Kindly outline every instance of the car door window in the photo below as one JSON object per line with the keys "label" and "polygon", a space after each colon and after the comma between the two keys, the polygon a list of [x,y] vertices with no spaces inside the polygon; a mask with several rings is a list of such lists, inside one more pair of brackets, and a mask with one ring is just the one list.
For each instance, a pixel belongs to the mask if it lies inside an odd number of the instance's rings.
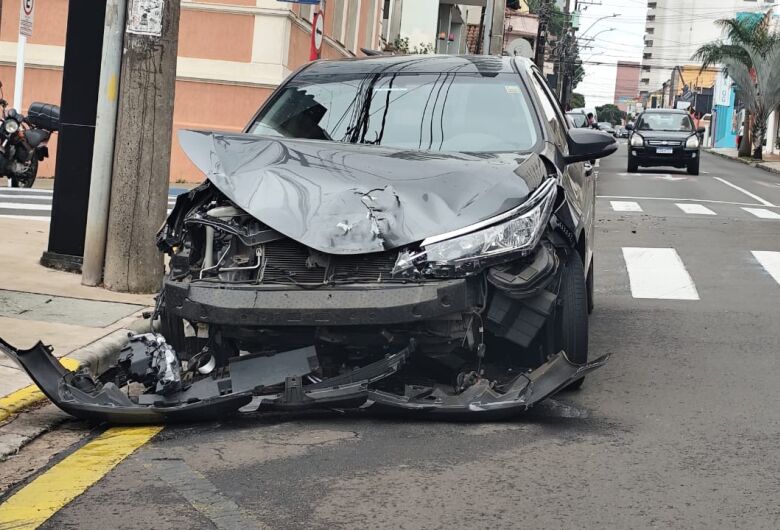
{"label": "car door window", "polygon": [[532,76],[533,83],[539,97],[541,103],[544,116],[554,134],[554,138],[562,150],[566,151],[567,146],[566,139],[566,129],[565,120],[558,109],[558,105],[545,83],[535,72]]}

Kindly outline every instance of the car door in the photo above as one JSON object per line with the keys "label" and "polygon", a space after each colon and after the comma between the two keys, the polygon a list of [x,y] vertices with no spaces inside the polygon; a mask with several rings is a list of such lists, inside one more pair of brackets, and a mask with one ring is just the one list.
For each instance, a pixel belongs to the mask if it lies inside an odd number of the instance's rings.
{"label": "car door", "polygon": [[[592,246],[595,230],[595,182],[591,170],[587,172],[583,163],[568,164],[563,171],[562,185],[567,197],[567,201],[571,208],[571,213],[577,224],[577,235],[585,234],[584,248],[579,249],[583,252],[583,257],[586,273],[588,272],[592,256]],[[531,75],[533,84],[539,97],[544,115],[552,134],[552,140],[563,155],[568,154],[568,144],[567,140],[568,128],[563,111],[539,72],[535,68]]]}

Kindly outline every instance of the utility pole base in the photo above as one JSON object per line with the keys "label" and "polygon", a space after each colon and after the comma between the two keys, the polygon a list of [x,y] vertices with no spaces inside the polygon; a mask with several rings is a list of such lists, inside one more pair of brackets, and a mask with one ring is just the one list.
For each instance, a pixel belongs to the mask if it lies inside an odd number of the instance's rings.
{"label": "utility pole base", "polygon": [[81,273],[83,258],[80,256],[75,256],[48,251],[44,251],[39,263],[48,268],[74,273]]}

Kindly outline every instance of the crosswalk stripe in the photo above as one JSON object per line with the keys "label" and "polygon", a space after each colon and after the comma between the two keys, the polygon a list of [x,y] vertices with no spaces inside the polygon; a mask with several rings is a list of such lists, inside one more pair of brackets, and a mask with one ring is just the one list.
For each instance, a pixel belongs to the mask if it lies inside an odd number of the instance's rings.
{"label": "crosswalk stripe", "polygon": [[6,214],[0,214],[0,218],[19,219],[37,221],[44,221],[48,222],[51,218],[50,217],[42,216],[29,215],[29,216],[22,215]]}
{"label": "crosswalk stripe", "polygon": [[759,218],[766,219],[780,219],[780,213],[765,209],[761,208],[754,208],[742,207],[743,210],[754,215]]}
{"label": "crosswalk stripe", "polygon": [[51,211],[51,205],[32,204],[18,203],[4,202],[0,202],[0,209],[7,209],[28,210],[32,210]]}
{"label": "crosswalk stripe", "polygon": [[622,251],[628,272],[632,296],[636,298],[651,299],[699,300],[699,296],[694,283],[675,249],[671,248],[652,248],[624,247]]}
{"label": "crosswalk stripe", "polygon": [[28,188],[13,188],[7,187],[9,188],[0,188],[4,194],[5,193],[17,194],[20,193],[32,193],[44,195],[49,195],[53,194],[53,190],[49,190]]}
{"label": "crosswalk stripe", "polygon": [[700,204],[690,203],[676,203],[676,206],[681,209],[684,213],[698,215],[717,215],[714,211]]}
{"label": "crosswalk stripe", "polygon": [[50,197],[39,195],[14,194],[4,194],[0,191],[0,198],[5,199],[11,199],[15,200],[22,199],[28,199],[32,200],[43,201],[51,203],[52,199]]}
{"label": "crosswalk stripe", "polygon": [[613,211],[630,212],[641,212],[643,211],[641,207],[637,202],[627,201],[610,201]]}
{"label": "crosswalk stripe", "polygon": [[780,252],[772,251],[752,251],[752,253],[755,258],[761,265],[775,280],[780,285]]}

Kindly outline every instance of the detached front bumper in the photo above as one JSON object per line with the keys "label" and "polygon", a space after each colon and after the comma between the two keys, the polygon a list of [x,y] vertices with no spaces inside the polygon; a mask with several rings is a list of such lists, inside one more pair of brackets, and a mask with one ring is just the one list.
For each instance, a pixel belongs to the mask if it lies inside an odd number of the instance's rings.
{"label": "detached front bumper", "polygon": [[[607,362],[606,356],[584,365],[577,365],[568,360],[564,352],[559,352],[537,369],[518,376],[500,389],[481,379],[461,393],[451,394],[438,387],[420,387],[406,384],[403,396],[382,389],[379,383],[401,372],[415,347],[413,342],[399,352],[352,372],[314,384],[304,385],[301,372],[307,370],[306,363],[311,357],[306,348],[273,356],[236,361],[245,365],[235,370],[235,375],[221,380],[210,378],[196,382],[187,389],[168,396],[145,394],[132,400],[113,383],[100,384],[87,374],[64,369],[52,354],[51,348],[40,343],[28,350],[18,350],[0,339],[0,350],[20,365],[49,399],[65,412],[82,419],[119,424],[137,424],[217,420],[236,412],[279,411],[337,408],[410,411],[425,416],[456,418],[490,418],[510,416],[521,413]],[[283,358],[286,366],[298,367],[274,372],[272,359]],[[267,386],[257,381],[276,387],[283,385],[282,392],[266,393]]]}

